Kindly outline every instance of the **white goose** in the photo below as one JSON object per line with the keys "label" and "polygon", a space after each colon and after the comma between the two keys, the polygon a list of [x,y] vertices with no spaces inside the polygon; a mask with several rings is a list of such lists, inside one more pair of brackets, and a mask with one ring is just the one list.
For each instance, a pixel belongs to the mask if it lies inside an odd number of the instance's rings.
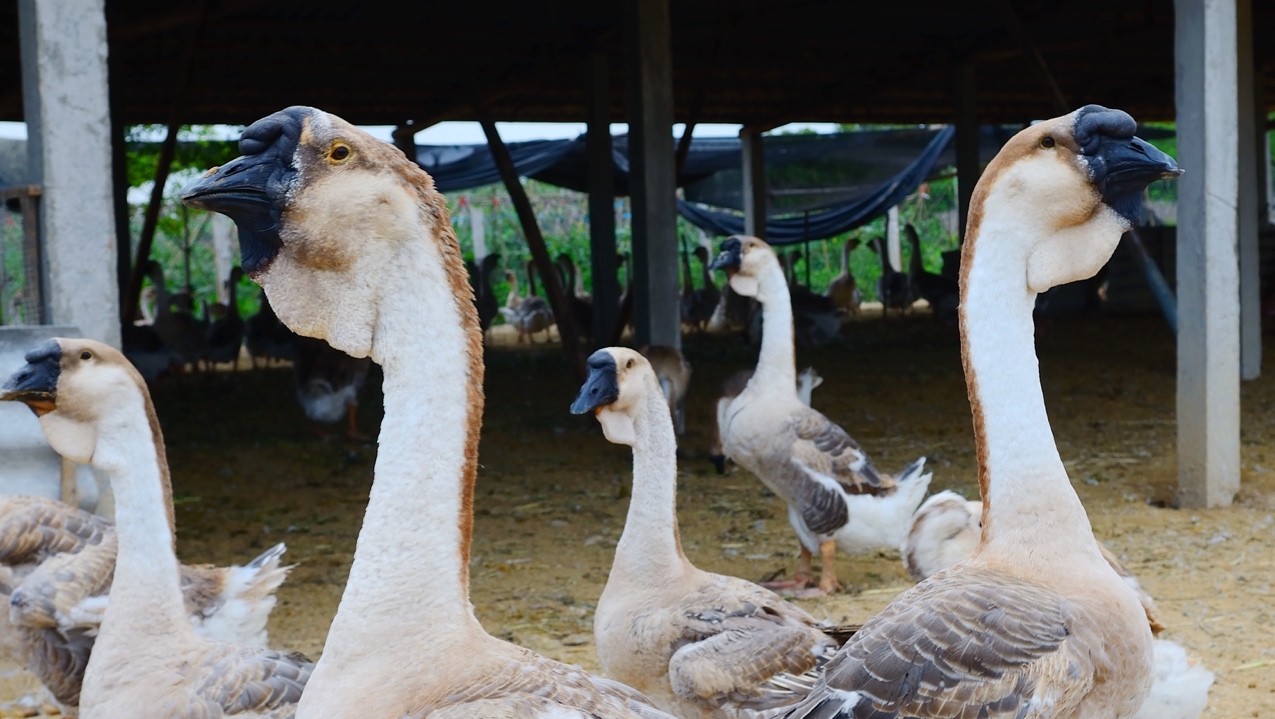
{"label": "white goose", "polygon": [[790,717],[1037,717],[1126,719],[1137,712],[1152,683],[1152,638],[1145,613],[1136,595],[1103,558],[1085,512],[1068,479],[1049,426],[1034,349],[1032,311],[1037,294],[1059,284],[1092,276],[1108,259],[1140,210],[1142,190],[1153,180],[1178,174],[1172,159],[1132,135],[1137,124],[1125,113],[1092,105],[1023,130],[1010,140],[985,170],[973,193],[962,261],[960,316],[963,358],[973,415],[984,516],[981,540],[972,557],[904,592],[861,629],[828,665],[819,685]]}
{"label": "white goose", "polygon": [[610,719],[665,716],[636,691],[489,636],[474,617],[467,591],[474,480],[483,403],[482,338],[462,257],[442,198],[429,176],[400,152],[333,115],[308,107],[292,107],[256,122],[243,133],[240,157],[186,187],[187,204],[227,213],[237,222],[245,270],[264,287],[280,319],[299,333],[323,339],[351,356],[369,356],[384,367],[384,412],[372,490],[345,592],[327,638],[324,651],[297,711],[300,718],[424,717]]}
{"label": "white goose", "polygon": [[633,449],[633,488],[627,516],[607,584],[597,604],[594,627],[598,656],[606,673],[646,693],[659,707],[684,719],[725,719],[777,716],[806,696],[818,671],[849,634],[821,625],[812,615],[749,581],[699,570],[685,557],[680,543],[676,510],[677,475],[676,440],[660,384],[647,358],[627,348],[605,348],[594,353],[588,360],[589,375],[570,411],[575,414],[594,412],[608,440]]}
{"label": "white goose", "polygon": [[312,665],[301,656],[204,639],[193,629],[181,588],[182,578],[175,553],[171,490],[162,436],[144,381],[125,357],[113,348],[91,340],[52,339],[27,353],[27,363],[0,388],[0,400],[22,401],[32,407],[50,444],[63,457],[91,465],[110,477],[116,500],[116,534],[118,545],[110,596],[84,675],[79,708],[84,719],[131,719],[142,716],[164,719],[199,716],[290,717]]}
{"label": "white goose", "polygon": [[728,237],[712,267],[728,271],[730,285],[740,296],[755,297],[762,306],[764,332],[756,371],[739,396],[718,402],[718,427],[724,455],[750,471],[787,503],[789,519],[801,543],[801,562],[794,581],[772,585],[804,590],[812,580],[811,559],[814,552],[821,553],[823,564],[817,592],[830,593],[839,589],[834,562],[835,551],[860,552],[883,547],[893,549],[900,546],[907,520],[924,497],[932,475],[923,472],[925,458],[920,458],[894,477],[877,472],[868,456],[842,428],[817,411],[803,404],[797,396],[791,300],[784,272],[771,246],[754,237]]}
{"label": "white goose", "polygon": [[[1170,640],[1159,638],[1164,627],[1159,621],[1155,602],[1132,573],[1100,542],[1099,547],[1106,561],[1136,594],[1145,611],[1149,627],[1156,638],[1153,647],[1156,671],[1151,691],[1135,719],[1198,719],[1206,705],[1214,675],[1201,664],[1191,661],[1183,647]],[[977,546],[981,535],[982,501],[968,501],[950,490],[929,497],[910,521],[907,538],[901,550],[905,568],[914,579],[921,581],[968,558]]]}

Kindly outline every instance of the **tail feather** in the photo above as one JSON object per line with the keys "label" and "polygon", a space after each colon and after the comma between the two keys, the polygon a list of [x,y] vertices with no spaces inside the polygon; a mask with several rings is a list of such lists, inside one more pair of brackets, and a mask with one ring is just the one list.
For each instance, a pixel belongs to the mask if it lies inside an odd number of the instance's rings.
{"label": "tail feather", "polygon": [[197,623],[197,630],[204,636],[242,645],[264,647],[267,641],[266,627],[269,616],[277,601],[274,593],[286,578],[292,566],[281,566],[280,561],[287,547],[281,543],[262,553],[246,566],[227,568],[222,592],[216,605],[216,610]]}

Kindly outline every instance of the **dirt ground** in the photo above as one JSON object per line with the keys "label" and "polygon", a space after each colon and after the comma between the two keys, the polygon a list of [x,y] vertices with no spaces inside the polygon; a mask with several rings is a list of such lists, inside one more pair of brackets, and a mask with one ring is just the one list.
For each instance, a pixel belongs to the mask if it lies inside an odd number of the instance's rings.
{"label": "dirt ground", "polygon": [[[1167,633],[1216,674],[1207,717],[1275,717],[1275,631],[1271,628],[1275,546],[1275,343],[1267,342],[1264,377],[1243,385],[1242,490],[1230,509],[1175,510],[1174,339],[1158,317],[1057,320],[1043,327],[1039,341],[1044,389],[1060,451],[1100,538],[1120,556],[1158,602]],[[478,616],[490,632],[550,656],[596,669],[592,638],[592,610],[603,587],[626,512],[631,468],[629,451],[606,442],[594,420],[566,412],[577,388],[554,345],[515,347],[502,332],[487,353],[486,407],[477,490],[471,593]],[[180,553],[185,562],[243,563],[277,541],[286,541],[293,570],[270,620],[271,645],[318,656],[342,591],[371,481],[375,447],[320,440],[293,398],[288,368],[168,381],[155,395],[174,477]],[[935,474],[931,490],[953,489],[971,498],[978,496],[972,435],[955,331],[915,317],[899,321],[862,320],[849,324],[839,345],[798,353],[799,366],[814,365],[826,381],[814,394],[814,405],[845,428],[889,472],[924,454]],[[719,477],[705,459],[712,405],[724,377],[755,362],[755,352],[733,337],[689,337],[685,345],[694,369],[679,476],[682,535],[688,557],[704,569],[755,579],[795,569],[797,548],[782,504],[743,469]],[[910,584],[895,552],[840,559],[839,574],[853,591],[830,598],[799,602],[816,614],[838,622],[862,622]],[[8,664],[0,666],[0,700],[13,700],[32,689],[33,681]],[[373,437],[380,418],[375,374],[363,398],[360,427]]]}

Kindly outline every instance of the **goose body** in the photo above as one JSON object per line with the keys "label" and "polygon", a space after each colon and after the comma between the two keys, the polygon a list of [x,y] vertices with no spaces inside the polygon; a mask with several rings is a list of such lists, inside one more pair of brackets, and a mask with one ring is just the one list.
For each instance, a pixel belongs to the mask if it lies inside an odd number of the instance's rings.
{"label": "goose body", "polygon": [[843,641],[803,610],[748,581],[698,570],[686,557],[679,542],[675,504],[677,479],[676,443],[657,375],[642,355],[622,347],[596,351],[588,360],[589,376],[571,410],[576,414],[594,411],[608,439],[634,448],[633,494],[613,566],[595,612],[595,637],[600,662],[607,674],[645,693],[662,709],[683,718],[719,719],[778,716],[805,696],[819,669]]}
{"label": "goose body", "polygon": [[528,274],[530,294],[526,297],[517,296],[516,274],[508,272],[506,276],[510,284],[510,290],[505,306],[498,309],[503,317],[517,330],[517,342],[529,341],[534,343],[536,333],[544,331],[548,334],[548,329],[555,324],[551,309],[547,301],[535,294],[532,264],[528,262]]}
{"label": "goose body", "polygon": [[912,249],[908,274],[911,285],[919,296],[928,302],[936,320],[944,322],[955,322],[959,300],[959,288],[958,283],[946,277],[925,271],[922,259],[919,234],[914,226],[910,223],[905,226],[905,232]]}
{"label": "goose body", "polygon": [[357,438],[357,411],[359,394],[365,384],[371,362],[365,358],[354,358],[333,348],[325,342],[305,337],[297,337],[293,373],[295,393],[307,417],[314,422],[331,424],[346,420],[346,437]]}
{"label": "goose body", "polygon": [[896,309],[902,312],[906,312],[910,309],[915,298],[914,290],[908,273],[899,272],[895,270],[889,259],[884,243],[883,238],[878,237],[871,240],[871,246],[878,256],[881,266],[881,273],[877,283],[877,294],[883,308],[883,317],[888,315],[889,310]]}
{"label": "goose body", "polygon": [[498,313],[499,303],[495,295],[491,282],[491,274],[496,268],[499,263],[500,255],[494,253],[484,256],[477,264],[467,261],[466,265],[475,298],[475,305],[478,312],[481,330],[485,333]]}
{"label": "goose body", "polygon": [[858,316],[862,297],[849,265],[849,255],[859,244],[858,239],[852,239],[846,241],[841,248],[841,267],[839,275],[831,281],[825,294],[839,310],[851,316]]}
{"label": "goose body", "polygon": [[907,590],[867,623],[831,660],[816,687],[790,717],[998,717],[1126,719],[1137,714],[1152,680],[1152,635],[1139,598],[1103,557],[1085,512],[1068,479],[1046,416],[1033,340],[1032,310],[1036,295],[1050,287],[1093,275],[1108,259],[1140,207],[1142,190],[1153,180],[1176,173],[1174,161],[1132,135],[1137,125],[1126,113],[1088,105],[1074,113],[1029,127],[1012,138],[985,170],[973,193],[962,261],[960,316],[962,349],[978,451],[983,527],[973,556]]}
{"label": "goose body", "polygon": [[790,295],[782,270],[772,249],[756,237],[726,239],[714,266],[729,271],[731,285],[738,293],[758,298],[766,323],[757,370],[739,395],[718,405],[718,425],[724,455],[754,474],[788,504],[789,519],[801,543],[802,561],[794,587],[803,589],[810,580],[810,557],[817,552],[824,558],[819,592],[835,592],[838,586],[833,559],[836,550],[860,552],[883,547],[899,547],[907,521],[924,496],[932,475],[923,472],[925,458],[920,458],[894,477],[878,472],[868,456],[844,430],[817,411],[803,404],[797,396]]}
{"label": "goose body", "polygon": [[[110,477],[116,498],[116,551],[109,597],[84,671],[79,707],[84,719],[129,719],[139,716],[166,718],[201,716],[290,717],[312,666],[301,656],[206,639],[195,632],[182,590],[183,576],[174,551],[171,493],[162,436],[144,383],[120,352],[93,340],[52,339],[27,353],[27,363],[0,388],[0,399],[26,402],[39,415],[41,426],[54,449],[71,460],[90,464]],[[83,566],[85,553],[90,551],[99,576],[110,558],[105,541],[74,558],[74,566]],[[277,562],[278,550],[264,556],[261,563]]]}
{"label": "goose body", "polygon": [[[709,458],[714,465],[719,475],[725,473],[725,456],[723,452],[718,418],[733,399],[743,392],[753,375],[753,370],[743,370],[736,373],[723,382],[720,394],[715,406],[716,410],[712,417],[713,424],[710,437]],[[796,391],[799,401],[807,407],[812,407],[813,390],[822,384],[823,379],[813,367],[807,367],[798,375]]]}
{"label": "goose body", "polygon": [[237,286],[243,275],[241,268],[235,266],[226,282],[228,293],[228,302],[222,309],[221,316],[211,322],[207,329],[205,358],[214,367],[222,363],[230,363],[236,367],[239,358],[245,330],[245,323],[241,316],[237,301]]}
{"label": "goose body", "polygon": [[[483,407],[481,334],[463,264],[444,201],[425,172],[393,148],[336,117],[312,108],[290,107],[247,128],[239,145],[244,155],[186,187],[186,203],[228,213],[238,223],[245,269],[264,287],[281,319],[299,333],[324,339],[351,356],[367,356],[383,366],[385,406],[373,485],[347,585],[319,662],[297,710],[298,718],[350,719],[367,717],[624,719],[666,717],[632,689],[489,636],[475,619],[468,596],[469,549],[479,430]],[[288,177],[284,195],[271,177]]]}
{"label": "goose body", "polygon": [[[1155,602],[1132,573],[1105,546],[1099,544],[1103,557],[1137,596],[1144,610],[1150,630],[1156,638],[1153,645],[1155,673],[1150,693],[1136,715],[1136,719],[1198,719],[1207,704],[1208,692],[1213,682],[1213,674],[1202,665],[1191,660],[1180,645],[1159,636],[1164,629],[1158,618]],[[921,581],[970,557],[978,544],[981,533],[982,502],[968,501],[949,490],[930,496],[910,521],[907,539],[901,551],[906,569],[915,580]]]}

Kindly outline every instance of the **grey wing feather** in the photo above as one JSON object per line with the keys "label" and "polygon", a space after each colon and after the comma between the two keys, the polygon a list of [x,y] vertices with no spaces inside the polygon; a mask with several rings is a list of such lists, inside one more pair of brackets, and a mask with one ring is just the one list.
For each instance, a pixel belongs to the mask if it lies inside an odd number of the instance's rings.
{"label": "grey wing feather", "polygon": [[45,497],[14,495],[0,498],[0,563],[10,565],[38,563],[58,553],[77,551],[85,546],[99,543],[106,534],[113,531],[113,525],[103,518]]}
{"label": "grey wing feather", "polygon": [[814,409],[803,408],[792,416],[792,428],[796,438],[793,444],[793,458],[807,469],[834,480],[849,494],[865,494],[874,495],[891,494],[898,486],[892,478],[877,471],[866,453],[842,428]]}
{"label": "grey wing feather", "polygon": [[[1059,594],[1023,580],[980,570],[967,570],[956,574],[940,573],[903,594],[875,618],[867,622],[828,665],[819,687],[790,715],[793,719],[834,717],[952,719],[970,717],[1022,717],[1031,710],[1034,693],[1041,683],[1065,682],[1081,695],[1094,670],[1079,653],[1065,651],[1070,631],[1067,604]],[[1069,697],[1058,697],[1055,709],[1062,711]]]}
{"label": "grey wing feather", "polygon": [[198,682],[196,693],[207,702],[220,708],[226,715],[245,714],[273,717],[291,717],[314,665],[302,654],[243,648],[225,644],[215,644],[204,658],[197,672]]}

